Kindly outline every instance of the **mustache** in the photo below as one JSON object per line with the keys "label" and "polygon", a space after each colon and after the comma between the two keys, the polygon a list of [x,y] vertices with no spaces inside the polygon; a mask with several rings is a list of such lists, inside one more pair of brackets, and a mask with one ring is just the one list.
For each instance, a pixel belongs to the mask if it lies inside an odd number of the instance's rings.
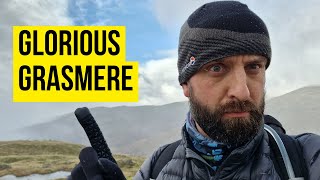
{"label": "mustache", "polygon": [[252,102],[248,101],[231,101],[223,105],[218,106],[216,110],[216,113],[222,114],[226,113],[243,112],[257,112],[261,113],[260,111]]}

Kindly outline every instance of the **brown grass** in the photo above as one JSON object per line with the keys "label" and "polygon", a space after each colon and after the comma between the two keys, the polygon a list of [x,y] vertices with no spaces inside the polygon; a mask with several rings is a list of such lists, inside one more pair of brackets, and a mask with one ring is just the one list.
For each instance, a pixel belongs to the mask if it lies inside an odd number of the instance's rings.
{"label": "brown grass", "polygon": [[[58,171],[71,171],[78,162],[79,162],[78,157],[80,151],[84,146],[76,144],[73,144],[56,141],[0,141],[0,177],[7,175],[12,174],[16,176],[25,176],[33,174],[45,174],[52,173]],[[132,178],[138,170],[144,160],[144,157],[140,157],[125,155],[114,155],[120,167],[128,179],[132,179]]]}

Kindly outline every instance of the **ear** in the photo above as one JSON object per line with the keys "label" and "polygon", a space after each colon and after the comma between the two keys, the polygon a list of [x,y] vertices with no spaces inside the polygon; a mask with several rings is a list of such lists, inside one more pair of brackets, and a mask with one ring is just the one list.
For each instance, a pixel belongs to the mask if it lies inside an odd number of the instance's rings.
{"label": "ear", "polygon": [[187,83],[185,83],[181,85],[185,96],[188,97],[190,96],[189,87]]}

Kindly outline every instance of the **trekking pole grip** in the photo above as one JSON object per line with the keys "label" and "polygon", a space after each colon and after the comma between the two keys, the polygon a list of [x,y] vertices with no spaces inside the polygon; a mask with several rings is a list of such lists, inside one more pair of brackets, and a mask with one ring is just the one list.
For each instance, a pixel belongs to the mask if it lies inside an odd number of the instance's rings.
{"label": "trekking pole grip", "polygon": [[111,161],[117,164],[116,160],[113,157],[110,149],[99,127],[94,118],[87,107],[83,107],[81,108],[77,108],[74,113],[76,117],[86,133],[91,145],[93,148],[97,153],[99,158],[106,158]]}

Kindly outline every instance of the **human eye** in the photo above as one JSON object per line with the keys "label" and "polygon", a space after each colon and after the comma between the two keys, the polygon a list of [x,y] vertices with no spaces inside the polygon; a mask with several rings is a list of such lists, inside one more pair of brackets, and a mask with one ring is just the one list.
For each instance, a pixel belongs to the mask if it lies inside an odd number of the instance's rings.
{"label": "human eye", "polygon": [[207,71],[210,73],[215,74],[213,75],[218,75],[223,73],[227,70],[226,69],[224,65],[219,63],[214,63],[216,64],[213,64],[207,67]]}
{"label": "human eye", "polygon": [[246,68],[249,73],[253,73],[254,74],[258,73],[263,69],[263,65],[260,63],[252,63],[248,64]]}

